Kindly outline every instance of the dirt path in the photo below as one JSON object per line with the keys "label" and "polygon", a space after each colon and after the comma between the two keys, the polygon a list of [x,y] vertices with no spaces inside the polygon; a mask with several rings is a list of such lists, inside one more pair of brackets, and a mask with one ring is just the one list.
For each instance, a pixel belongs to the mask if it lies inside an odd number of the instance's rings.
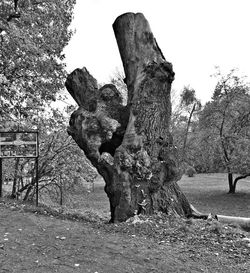
{"label": "dirt path", "polygon": [[174,246],[164,242],[157,242],[147,238],[133,236],[120,233],[109,233],[102,228],[98,228],[89,223],[65,220],[58,219],[54,217],[25,212],[12,208],[8,208],[0,203],[0,273],[10,272],[21,273],[21,272],[40,273],[58,272],[63,273],[69,272],[116,273],[135,272],[137,273],[158,272],[249,272],[250,264],[245,264],[240,266],[235,264],[228,257],[206,252],[205,246],[201,246],[200,250],[189,249],[184,245],[178,244]]}

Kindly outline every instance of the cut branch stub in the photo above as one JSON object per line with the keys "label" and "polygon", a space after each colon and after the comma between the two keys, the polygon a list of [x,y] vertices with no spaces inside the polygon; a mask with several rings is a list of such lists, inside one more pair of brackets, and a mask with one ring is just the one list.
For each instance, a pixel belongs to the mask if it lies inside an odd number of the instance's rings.
{"label": "cut branch stub", "polygon": [[[113,25],[116,38],[124,67],[126,77],[125,81],[128,87],[128,106],[122,106],[119,93],[113,85],[107,85],[98,90],[94,87],[93,80],[85,68],[81,73],[75,71],[67,78],[66,87],[81,107],[72,114],[70,123],[69,132],[103,177],[106,183],[105,190],[109,198],[111,211],[111,221],[123,221],[135,214],[145,213],[150,214],[157,210],[176,213],[180,215],[190,215],[192,211],[188,202],[176,183],[181,176],[177,158],[177,153],[169,128],[171,113],[170,92],[174,74],[171,64],[166,61],[150,29],[148,22],[142,14],[127,13],[118,17]],[[90,109],[89,105],[92,101],[96,102],[96,107]]]}
{"label": "cut branch stub", "polygon": [[90,75],[86,68],[82,68],[84,69],[77,69],[72,72],[67,78],[67,80],[65,84],[67,89],[78,105],[83,107],[85,109],[92,112],[96,110],[96,101],[98,86],[97,88],[97,83],[96,79],[94,79],[92,75]]}

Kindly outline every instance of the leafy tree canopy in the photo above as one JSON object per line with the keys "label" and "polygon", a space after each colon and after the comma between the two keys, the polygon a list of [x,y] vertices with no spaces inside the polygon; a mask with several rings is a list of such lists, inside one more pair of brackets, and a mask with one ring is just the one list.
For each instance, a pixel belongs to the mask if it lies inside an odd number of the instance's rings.
{"label": "leafy tree canopy", "polygon": [[196,98],[195,90],[192,88],[188,86],[184,86],[184,87],[182,91],[180,97],[181,95],[181,99],[180,104],[183,106],[189,106],[194,104],[195,103],[199,105],[199,106],[201,105],[200,101]]}
{"label": "leafy tree canopy", "polygon": [[[63,62],[64,56],[62,52],[64,48],[68,43],[73,33],[69,28],[71,22],[75,0],[43,0],[39,1],[35,0],[18,0],[18,10],[14,11],[14,1],[8,0],[3,0],[0,4],[0,108],[0,112],[2,119],[22,119],[28,116],[37,116],[39,111],[42,111],[50,102],[54,101],[64,86],[64,80],[66,75],[65,66]],[[18,16],[14,15],[18,12]]]}
{"label": "leafy tree canopy", "polygon": [[[75,177],[80,177],[92,181],[97,172],[90,166],[83,153],[73,142],[66,132],[66,122],[69,114],[66,109],[61,111],[50,104],[54,101],[61,98],[66,76],[63,51],[74,32],[69,28],[72,18],[75,0],[1,0],[0,5],[0,109],[1,129],[16,129],[18,124],[19,129],[33,129],[35,125],[39,130],[40,151],[39,166],[39,190],[47,189],[51,192],[53,186],[57,187],[60,177],[65,185],[72,186]],[[26,192],[24,199],[29,198],[34,191],[35,177],[34,169],[30,161],[23,159],[7,162],[16,181],[21,177],[18,173],[25,167],[29,166],[32,178],[28,183],[24,183],[19,189],[14,182],[12,193],[14,197],[19,192]]]}
{"label": "leafy tree canopy", "polygon": [[196,131],[197,125],[197,120],[198,114],[202,106],[200,100],[196,96],[195,90],[189,86],[184,86],[180,94],[179,106],[174,109],[172,116],[172,132],[174,137],[175,143],[179,149],[181,162],[184,163],[183,166],[184,170],[188,165],[193,165],[193,146],[197,144],[197,129]]}

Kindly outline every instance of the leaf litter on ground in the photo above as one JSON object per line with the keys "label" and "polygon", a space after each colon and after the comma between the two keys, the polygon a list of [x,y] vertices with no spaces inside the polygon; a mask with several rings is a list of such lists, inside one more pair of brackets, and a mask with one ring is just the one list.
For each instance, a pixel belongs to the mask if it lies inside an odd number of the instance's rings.
{"label": "leaf litter on ground", "polygon": [[19,209],[25,212],[32,212],[38,214],[76,221],[80,221],[93,224],[95,228],[114,233],[124,233],[129,235],[133,238],[142,237],[151,239],[159,244],[168,244],[174,247],[180,247],[185,252],[190,252],[190,256],[198,257],[207,253],[213,253],[215,256],[224,255],[229,257],[238,263],[245,263],[249,261],[250,253],[250,235],[236,226],[223,224],[214,219],[202,220],[189,218],[185,219],[174,214],[168,214],[158,212],[150,216],[140,214],[130,218],[125,222],[112,224],[108,224],[108,218],[93,210],[82,211],[69,209],[55,208],[44,206],[35,207],[29,204],[25,205],[11,202],[2,200],[0,204],[11,208]]}

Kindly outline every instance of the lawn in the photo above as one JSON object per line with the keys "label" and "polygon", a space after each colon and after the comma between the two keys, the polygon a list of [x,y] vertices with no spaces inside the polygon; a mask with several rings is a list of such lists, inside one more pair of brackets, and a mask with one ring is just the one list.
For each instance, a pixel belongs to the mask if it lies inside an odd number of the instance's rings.
{"label": "lawn", "polygon": [[[191,178],[184,176],[178,183],[189,200],[200,212],[218,214],[247,217],[250,217],[250,180],[240,180],[238,183],[237,189],[235,194],[227,194],[228,190],[228,187],[226,174],[197,174],[196,176]],[[70,198],[67,203],[67,207],[73,209],[86,211],[87,210],[96,212],[108,218],[109,216],[109,204],[108,199],[104,191],[104,181],[98,180],[94,185],[94,190],[89,192],[85,190],[82,191]]]}
{"label": "lawn", "polygon": [[250,217],[250,180],[245,179],[238,182],[237,188],[235,194],[227,194],[228,190],[227,174],[197,174],[196,176],[191,178],[184,176],[178,183],[183,191],[186,195],[189,200],[196,208],[202,212],[206,213],[210,212],[216,214],[230,215],[235,216]]}

